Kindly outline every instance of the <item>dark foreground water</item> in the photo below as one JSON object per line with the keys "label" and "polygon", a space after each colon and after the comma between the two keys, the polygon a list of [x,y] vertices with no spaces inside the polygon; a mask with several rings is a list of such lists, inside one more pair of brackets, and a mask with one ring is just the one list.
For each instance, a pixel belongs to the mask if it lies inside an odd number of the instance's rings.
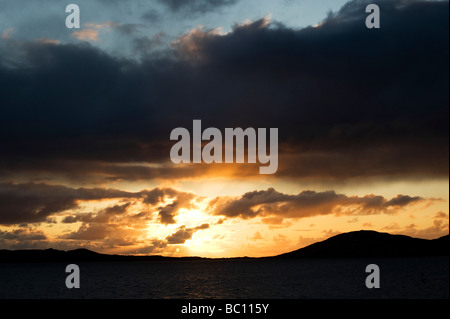
{"label": "dark foreground water", "polygon": [[[57,263],[30,263],[0,264],[0,298],[179,298],[197,299],[208,298],[245,299],[330,298],[449,298],[449,257],[430,257],[426,258],[299,260],[232,260],[124,262],[104,262],[78,263],[80,270],[80,289],[66,289],[65,280],[69,274],[64,272],[67,264]],[[368,289],[365,284],[366,278],[369,274],[365,272],[366,266],[374,263],[379,266],[381,288],[377,289]]]}

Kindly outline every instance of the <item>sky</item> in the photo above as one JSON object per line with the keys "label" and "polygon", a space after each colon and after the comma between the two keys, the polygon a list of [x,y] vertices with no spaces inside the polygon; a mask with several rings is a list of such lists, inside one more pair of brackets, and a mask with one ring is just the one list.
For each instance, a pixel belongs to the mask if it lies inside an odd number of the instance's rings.
{"label": "sky", "polygon": [[[71,1],[80,7],[80,28],[66,28],[66,3],[54,0],[0,0],[0,249],[73,249],[82,247],[103,253],[202,257],[269,256],[288,252],[344,232],[367,229],[433,240],[449,233],[449,86],[448,1],[394,0],[364,1],[263,0]],[[181,126],[192,132],[195,119],[201,119],[202,128],[278,128],[278,170],[273,174],[259,174],[259,163],[172,163],[169,153],[175,142],[169,138],[172,130]],[[365,7],[372,2],[380,7],[380,29],[367,29]]]}

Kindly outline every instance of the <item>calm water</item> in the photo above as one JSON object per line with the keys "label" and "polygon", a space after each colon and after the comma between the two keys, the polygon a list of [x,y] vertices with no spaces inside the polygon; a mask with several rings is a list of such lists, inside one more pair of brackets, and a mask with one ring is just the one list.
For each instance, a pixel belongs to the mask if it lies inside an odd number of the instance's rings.
{"label": "calm water", "polygon": [[[206,261],[108,262],[79,263],[81,289],[67,289],[65,285],[66,275],[65,270],[66,264],[59,263],[7,264],[0,264],[0,298],[179,298],[199,299],[204,298],[250,298],[254,299],[281,298],[449,298],[449,257],[444,257],[428,258],[370,259],[302,260],[232,260],[224,261],[212,260]],[[365,285],[365,266],[372,263],[377,264],[380,268],[381,289],[367,289]]]}

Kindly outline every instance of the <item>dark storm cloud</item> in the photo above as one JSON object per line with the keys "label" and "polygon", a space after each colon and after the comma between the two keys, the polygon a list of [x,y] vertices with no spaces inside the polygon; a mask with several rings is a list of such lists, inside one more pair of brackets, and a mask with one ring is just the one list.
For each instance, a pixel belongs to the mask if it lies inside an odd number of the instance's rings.
{"label": "dark storm cloud", "polygon": [[[144,50],[141,62],[117,58],[87,44],[73,45],[55,45],[39,43],[15,43],[14,49],[19,60],[11,67],[10,55],[0,57],[0,171],[3,176],[40,172],[89,177],[106,176],[111,179],[168,178],[195,176],[200,171],[195,167],[184,168],[147,167],[134,164],[141,162],[161,163],[169,160],[169,132],[176,127],[191,128],[193,119],[202,119],[203,127],[279,127],[280,149],[279,177],[348,179],[353,177],[392,176],[448,177],[448,2],[392,1],[379,2],[382,15],[382,29],[367,29],[364,23],[366,2],[352,0],[338,12],[330,15],[319,27],[296,30],[262,19],[246,25],[236,25],[230,33],[224,34],[209,30],[196,29],[174,41],[172,50],[157,55],[145,53],[149,44],[136,39],[135,48]],[[166,4],[176,9],[182,2],[172,1]],[[214,6],[228,1],[198,2]],[[11,39],[1,39],[2,45],[12,45]],[[171,222],[170,211],[166,221]]]}
{"label": "dark storm cloud", "polygon": [[301,218],[322,215],[359,215],[380,214],[384,213],[393,214],[410,204],[425,201],[425,199],[420,197],[412,197],[405,195],[400,195],[390,200],[388,200],[382,196],[373,195],[357,196],[349,196],[342,194],[338,194],[333,191],[316,192],[308,190],[295,195],[284,194],[279,192],[272,188],[262,191],[256,191],[248,192],[237,198],[218,197],[210,202],[209,209],[213,214],[229,217],[252,218],[259,216],[277,216],[291,218]]}
{"label": "dark storm cloud", "polygon": [[48,217],[54,214],[78,207],[78,201],[83,200],[94,200],[118,198],[128,198],[136,196],[135,194],[118,190],[94,188],[90,189],[82,188],[75,189],[59,185],[52,185],[29,183],[22,184],[4,183],[0,183],[0,224],[7,225],[23,223],[34,223],[46,221]]}
{"label": "dark storm cloud", "polygon": [[196,197],[195,194],[177,191],[173,189],[167,188],[163,189],[159,188],[156,188],[146,193],[143,202],[148,204],[155,205],[158,203],[165,202],[166,199],[174,199],[173,202],[160,207],[158,212],[159,218],[161,223],[166,224],[172,224],[176,223],[175,218],[181,208],[189,209],[194,207],[193,201]]}
{"label": "dark storm cloud", "polygon": [[[86,224],[91,223],[108,223],[114,218],[125,219],[131,217],[128,223],[137,223],[148,220],[148,214],[142,212],[136,216],[130,217],[127,213],[136,200],[142,200],[142,204],[148,204],[150,209],[158,211],[162,223],[173,223],[176,216],[181,208],[189,209],[195,206],[193,202],[195,195],[171,189],[163,189],[143,190],[135,193],[112,189],[98,188],[72,188],[60,185],[53,185],[30,183],[17,184],[13,183],[0,183],[0,224],[5,225],[51,221],[50,217],[55,214],[79,208],[79,201],[114,199],[122,199],[126,201],[100,210],[94,213],[82,213],[75,215],[64,216],[62,223],[82,222]],[[162,194],[155,199],[155,193]],[[166,200],[174,200],[167,204]]]}

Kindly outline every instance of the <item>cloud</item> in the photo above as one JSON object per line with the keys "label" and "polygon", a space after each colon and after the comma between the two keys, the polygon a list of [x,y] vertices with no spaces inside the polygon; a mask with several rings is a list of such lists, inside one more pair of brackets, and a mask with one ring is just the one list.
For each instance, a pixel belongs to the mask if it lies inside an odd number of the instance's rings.
{"label": "cloud", "polygon": [[78,230],[62,237],[62,238],[67,239],[95,240],[102,240],[107,238],[110,234],[114,233],[117,229],[116,225],[98,224],[83,224]]}
{"label": "cloud", "polygon": [[88,28],[89,29],[85,29],[78,31],[73,32],[71,35],[75,38],[79,40],[86,41],[97,41],[99,40],[98,33],[99,35],[99,31],[94,29]]}
{"label": "cloud", "polygon": [[19,228],[9,232],[4,231],[0,231],[0,241],[28,241],[32,240],[33,241],[38,240],[38,241],[47,239],[47,237],[42,231],[31,228]]}
{"label": "cloud", "polygon": [[186,240],[187,240],[191,239],[193,235],[196,231],[201,230],[207,229],[211,226],[210,225],[205,223],[199,226],[191,228],[186,228],[185,226],[181,226],[176,232],[166,237],[166,240],[168,244],[184,244]]}
{"label": "cloud", "polygon": [[125,35],[130,35],[136,32],[145,25],[140,24],[130,23],[128,23],[124,24],[116,22],[110,21],[105,21],[107,22],[99,23],[91,22],[83,24],[83,27],[89,28],[86,30],[116,30]]}
{"label": "cloud", "polygon": [[148,23],[158,23],[160,22],[162,17],[160,12],[152,8],[146,11],[141,15],[141,19]]}
{"label": "cloud", "polygon": [[45,44],[56,45],[60,44],[60,41],[58,40],[46,38],[40,38],[36,40],[38,42],[42,44]]}
{"label": "cloud", "polygon": [[[170,235],[160,238],[149,238],[149,228],[177,223],[177,216],[181,210],[197,209],[200,202],[208,204],[203,213],[216,217],[250,219],[260,217],[263,224],[270,224],[271,229],[289,226],[284,220],[328,215],[341,216],[352,216],[355,222],[358,216],[380,214],[397,214],[416,204],[428,204],[435,200],[406,195],[398,195],[390,199],[377,195],[351,196],[330,191],[317,192],[309,190],[294,194],[286,194],[273,189],[251,191],[235,197],[223,196],[210,199],[191,193],[181,191],[171,188],[157,188],[132,192],[101,188],[72,188],[60,185],[50,185],[42,183],[0,183],[0,225],[12,227],[0,229],[0,246],[6,248],[46,248],[50,246],[61,249],[71,249],[82,246],[99,251],[119,249],[123,253],[147,254],[152,253],[169,253],[177,245],[183,244],[198,231],[212,228],[223,223],[223,218],[215,223],[204,223],[195,227],[180,226]],[[395,223],[388,226],[390,230],[432,238],[435,233],[442,234],[448,231],[448,214],[439,212],[434,215],[433,225],[428,228],[420,229],[415,225],[406,228]],[[41,229],[35,228],[45,221],[48,227],[65,226],[65,231],[51,238]],[[89,211],[84,207],[87,201],[99,201],[98,206],[105,199],[109,205]],[[249,239],[255,241],[262,238],[261,232],[257,231]],[[275,236],[274,242],[281,244],[287,240],[282,236]]]}
{"label": "cloud", "polygon": [[447,219],[449,218],[448,214],[445,213],[441,211],[439,212],[437,212],[434,217],[436,219]]}
{"label": "cloud", "polygon": [[448,219],[442,219],[438,217],[433,220],[431,225],[427,227],[422,228],[418,229],[418,225],[412,224],[405,226],[401,226],[396,223],[393,223],[382,228],[389,231],[392,233],[407,235],[413,237],[429,239],[435,239],[449,234],[449,224]]}
{"label": "cloud", "polygon": [[419,196],[411,197],[407,195],[398,195],[394,198],[393,198],[385,203],[385,206],[396,206],[398,207],[405,206],[413,202],[419,201],[423,198],[417,197]]}
{"label": "cloud", "polygon": [[[284,194],[279,192],[272,188],[262,191],[256,191],[248,192],[241,196],[236,198],[224,197],[218,197],[212,200],[209,204],[209,210],[212,214],[229,217],[238,217],[246,219],[250,218],[274,216],[284,218],[302,218],[321,215],[350,215],[393,214],[409,205],[424,201],[422,197],[412,197],[404,195],[399,195],[392,199],[388,200],[382,196],[373,195],[357,196],[349,196],[331,191],[317,192],[308,190],[295,195]],[[281,223],[280,219],[275,221]]]}
{"label": "cloud", "polygon": [[11,38],[13,33],[14,33],[14,28],[10,27],[11,28],[8,28],[2,31],[1,35],[1,39],[6,40],[10,39]]}
{"label": "cloud", "polygon": [[173,202],[168,204],[158,206],[158,213],[161,223],[166,224],[172,224],[176,223],[175,218],[181,208],[188,209],[194,208],[196,206],[191,202],[196,198],[195,194],[177,191],[173,189],[168,188],[164,189],[156,188],[146,193],[145,192],[144,203],[155,205],[157,203],[164,203],[168,199],[173,199]]}
{"label": "cloud", "polygon": [[[130,218],[129,223],[135,223],[139,220],[148,220],[148,214],[144,212],[135,215],[129,216],[128,212],[137,200],[153,210],[158,211],[162,223],[173,223],[175,217],[181,208],[189,209],[197,206],[193,201],[197,197],[193,194],[167,188],[163,189],[143,190],[139,192],[128,192],[114,189],[98,188],[72,188],[61,185],[50,185],[42,183],[0,183],[0,224],[9,225],[24,223],[36,223],[43,222],[53,215],[77,209],[81,201],[103,200],[108,199],[126,200],[126,202],[117,204],[98,211],[94,213],[84,213],[68,215],[62,219],[62,223],[73,223],[77,222],[90,223],[109,223],[114,216],[122,218]],[[174,201],[169,204],[168,200]]]}
{"label": "cloud", "polygon": [[255,232],[254,235],[249,239],[254,240],[260,240],[264,239],[259,231]]}
{"label": "cloud", "polygon": [[112,220],[116,218],[116,215],[123,216],[127,216],[128,209],[133,205],[131,202],[129,202],[122,205],[118,205],[110,206],[106,208],[102,209],[95,213],[82,213],[75,215],[69,215],[64,217],[61,222],[69,224],[77,222],[90,223],[108,223]]}
{"label": "cloud", "polygon": [[139,24],[133,24],[131,23],[127,24],[123,24],[111,21],[105,21],[107,22],[99,23],[91,22],[83,24],[84,29],[72,33],[71,36],[79,40],[84,41],[92,41],[96,42],[100,40],[99,35],[100,31],[108,31],[115,30],[119,32],[120,34],[124,35],[129,36],[133,34],[139,30],[143,25]]}
{"label": "cloud", "polygon": [[117,190],[94,188],[90,189],[82,188],[75,189],[59,185],[53,185],[29,183],[20,184],[10,183],[0,183],[0,224],[7,225],[23,223],[30,223],[43,222],[51,215],[68,210],[77,208],[79,200],[95,200],[115,198],[124,198],[136,196],[131,193]]}
{"label": "cloud", "polygon": [[178,204],[179,203],[175,202],[174,203],[166,205],[159,210],[159,215],[160,219],[163,224],[172,224],[176,223],[174,217],[174,212],[177,210]]}
{"label": "cloud", "polygon": [[[192,228],[181,227],[178,232],[161,244],[161,240],[155,239],[150,243],[144,240],[148,232],[147,228],[150,220],[153,224],[174,224],[180,209],[188,209],[196,207],[195,201],[203,197],[169,188],[155,188],[130,194],[128,198],[121,199],[121,203],[107,207],[91,213],[81,213],[68,215],[63,218],[61,222],[67,224],[82,222],[81,226],[77,230],[61,236],[59,240],[95,241],[102,243],[102,247],[135,246],[139,244],[142,248],[130,248],[127,252],[138,254],[159,252],[168,245],[182,240],[182,236],[188,236],[199,230],[208,228],[210,224],[205,224]],[[158,218],[153,218],[153,214],[157,214]],[[142,204],[146,210],[136,211],[142,209]]]}
{"label": "cloud", "polygon": [[111,21],[107,21],[102,23],[98,23],[92,22],[84,23],[83,26],[86,27],[93,29],[109,29],[118,25],[119,24]]}
{"label": "cloud", "polygon": [[[106,181],[193,178],[209,173],[218,176],[231,176],[225,165],[172,166],[168,164],[171,144],[168,137],[174,127],[191,127],[193,118],[200,118],[204,127],[279,127],[280,150],[277,177],[321,181],[341,181],[371,178],[448,178],[448,1],[383,1],[383,27],[375,32],[364,27],[364,1],[351,1],[338,12],[327,17],[320,26],[294,29],[265,18],[244,24],[237,24],[229,33],[198,28],[178,38],[170,48],[155,55],[151,48],[158,44],[158,38],[137,37],[133,43],[140,56],[138,61],[108,54],[88,43],[50,45],[34,41],[20,43],[2,39],[0,63],[0,134],[2,145],[0,151],[0,171],[3,180],[13,180],[18,176],[48,176],[52,178],[82,179],[102,183]],[[163,4],[172,10],[188,10],[188,5],[203,10],[231,5],[234,1],[170,2]],[[245,165],[235,167],[232,177],[258,175],[257,170]],[[137,33],[139,25],[117,25],[110,23],[109,28],[119,28],[122,33]],[[96,39],[101,24],[92,24],[81,37]],[[170,210],[165,221],[172,222]]]}
{"label": "cloud", "polygon": [[220,8],[236,4],[240,0],[157,0],[162,4],[174,12],[182,12],[187,15],[191,15],[195,13],[199,14],[200,13],[204,13],[214,11]]}
{"label": "cloud", "polygon": [[146,254],[144,255],[150,254],[154,254],[162,252],[162,250],[166,248],[168,243],[164,240],[153,239],[148,243],[146,243],[143,247],[136,249],[132,250],[130,253],[137,254]]}
{"label": "cloud", "polygon": [[209,40],[214,40],[217,36],[221,34],[220,29],[208,30],[203,31],[203,26],[199,26],[189,31],[187,34],[181,36],[175,41],[172,44],[176,51],[177,57],[182,60],[195,61],[205,60],[207,57],[204,52],[203,43]]}
{"label": "cloud", "polygon": [[[138,227],[157,216],[157,221],[162,224],[176,224],[176,216],[183,210],[198,209],[198,203],[207,199],[198,195],[169,188],[157,188],[135,192],[129,192],[112,189],[98,188],[72,188],[60,185],[53,185],[30,183],[19,184],[11,183],[0,183],[0,224],[9,225],[24,223],[36,223],[48,221],[57,214],[65,214],[61,222],[67,224],[82,222],[79,232],[75,236],[96,233],[101,237],[112,229],[105,226],[93,226],[99,224],[126,224]],[[300,218],[326,214],[347,215],[394,214],[406,207],[418,203],[434,201],[417,196],[399,195],[391,199],[371,194],[363,196],[349,196],[331,191],[317,192],[309,190],[303,191],[296,195],[285,194],[270,188],[266,190],[248,192],[239,197],[216,197],[208,202],[207,212],[213,215],[245,218],[264,217],[263,223],[282,224],[282,218]],[[117,203],[90,213],[73,213],[83,201],[101,200],[116,199]],[[185,228],[187,234],[192,230]]]}
{"label": "cloud", "polygon": [[0,247],[3,249],[30,249],[35,248],[37,249],[48,248],[49,244],[48,242],[48,238],[42,230],[39,230],[33,227],[21,227],[8,231],[4,231],[0,230]]}

